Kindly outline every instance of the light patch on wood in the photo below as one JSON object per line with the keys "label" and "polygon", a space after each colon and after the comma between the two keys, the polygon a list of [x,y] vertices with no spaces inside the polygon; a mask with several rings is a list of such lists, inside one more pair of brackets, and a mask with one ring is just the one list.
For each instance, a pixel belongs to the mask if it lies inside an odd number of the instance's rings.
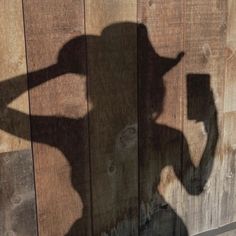
{"label": "light patch on wood", "polygon": [[163,168],[160,175],[160,182],[158,186],[157,186],[159,193],[163,196],[169,195],[168,194],[168,190],[172,190],[172,185],[176,179],[176,175],[175,174],[172,166],[167,166]]}
{"label": "light patch on wood", "polygon": [[26,114],[29,114],[29,107],[26,107],[26,103],[21,102],[23,101],[27,101],[28,99],[28,91],[27,91],[23,93],[17,98],[10,103],[9,103],[8,107],[13,109],[17,110]]}

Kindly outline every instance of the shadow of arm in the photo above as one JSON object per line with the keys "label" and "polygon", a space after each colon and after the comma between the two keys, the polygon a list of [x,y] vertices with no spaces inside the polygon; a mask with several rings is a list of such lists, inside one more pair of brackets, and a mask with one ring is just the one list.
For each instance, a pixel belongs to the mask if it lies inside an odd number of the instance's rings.
{"label": "shadow of arm", "polygon": [[[31,89],[40,85],[62,74],[62,73],[58,68],[57,64],[41,69],[30,73],[17,76],[0,82],[0,92],[1,96],[0,101],[0,105],[1,109],[4,109],[4,107],[18,97],[23,93],[29,89]],[[29,78],[27,84],[27,77]]]}
{"label": "shadow of arm", "polygon": [[184,136],[183,137],[183,141],[182,166],[181,170],[175,170],[178,177],[181,181],[187,192],[193,195],[198,195],[203,192],[206,183],[212,171],[216,151],[217,143],[219,137],[217,119],[217,111],[215,110],[209,119],[205,123],[205,128],[208,134],[207,141],[200,163],[197,167],[192,163],[191,156],[189,151],[188,144]]}
{"label": "shadow of arm", "polygon": [[[14,100],[29,89],[36,87],[52,79],[61,74],[61,72],[58,68],[57,64],[32,72],[28,74],[30,80],[27,87],[27,74],[17,76],[0,82],[0,129],[6,132],[26,140],[31,140],[30,134],[29,119],[33,120],[33,121],[37,127],[40,122],[40,124],[49,125],[49,122],[53,127],[53,122],[55,121],[54,117],[38,116],[31,116],[27,114],[8,107],[8,104]],[[41,136],[37,136],[36,139],[32,140],[38,142],[49,143],[50,139],[46,140]],[[43,125],[40,126],[43,127]]]}
{"label": "shadow of arm", "polygon": [[[73,130],[76,123],[76,120],[64,117],[48,116],[29,115],[11,108],[6,108],[0,119],[1,119],[0,124],[0,129],[4,131],[20,138],[34,142],[41,143],[56,147],[60,149],[62,144],[65,142],[64,138],[68,138],[65,134],[68,129]],[[30,135],[29,118],[32,124],[31,131]]]}

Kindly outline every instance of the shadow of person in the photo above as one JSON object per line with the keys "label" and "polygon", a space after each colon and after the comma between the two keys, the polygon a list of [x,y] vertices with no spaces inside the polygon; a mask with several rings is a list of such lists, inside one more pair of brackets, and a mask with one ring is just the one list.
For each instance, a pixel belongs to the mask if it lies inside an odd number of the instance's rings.
{"label": "shadow of person", "polygon": [[[28,90],[36,87],[63,74],[71,73],[87,75],[86,52],[86,42],[90,43],[89,60],[93,60],[94,73],[88,75],[89,84],[97,87],[96,93],[86,94],[93,105],[93,109],[85,116],[77,119],[69,117],[31,115],[31,141],[42,143],[55,147],[62,152],[70,164],[71,168],[71,181],[74,188],[79,194],[83,202],[89,201],[88,195],[81,186],[86,179],[87,167],[84,163],[88,162],[86,152],[87,145],[84,137],[87,127],[87,121],[93,116],[99,117],[99,114],[104,114],[104,106],[107,100],[114,105],[112,113],[107,113],[106,124],[103,123],[105,136],[112,137],[114,132],[119,132],[124,126],[137,120],[136,113],[131,118],[127,118],[127,114],[120,109],[127,111],[136,105],[137,88],[132,85],[137,83],[137,57],[138,59],[138,70],[139,86],[138,90],[139,112],[138,126],[139,130],[139,150],[140,168],[148,169],[145,163],[151,149],[156,156],[157,170],[150,180],[157,185],[152,193],[141,193],[141,196],[152,196],[143,200],[147,202],[153,201],[154,196],[155,208],[148,218],[144,216],[142,210],[140,216],[140,235],[180,235],[188,235],[186,227],[178,215],[166,202],[159,192],[157,187],[160,180],[161,170],[167,165],[172,165],[178,178],[189,193],[196,195],[201,193],[211,171],[218,136],[217,115],[212,93],[208,93],[210,110],[203,121],[208,135],[207,143],[199,166],[195,167],[191,161],[191,157],[188,150],[188,144],[181,131],[156,123],[156,120],[163,111],[163,103],[165,95],[165,88],[163,80],[163,76],[181,61],[184,53],[179,53],[176,58],[161,57],[156,53],[149,40],[145,25],[127,22],[110,25],[103,30],[100,36],[89,35],[76,37],[65,44],[59,51],[57,63],[46,68],[28,73]],[[5,131],[21,138],[29,139],[26,131],[14,126],[15,122],[28,122],[28,115],[20,111],[8,107],[9,103],[15,99],[27,89],[24,85],[24,76],[20,76],[0,82],[1,99],[0,106],[2,112],[1,116],[4,121],[0,123],[0,128]],[[77,220],[66,235],[86,235],[86,215],[90,215],[90,209],[85,205],[82,218]],[[115,107],[117,103],[122,104],[121,108]],[[118,120],[116,127],[112,125]],[[130,89],[125,89],[128,83]],[[138,35],[138,46],[136,39]]]}
{"label": "shadow of person", "polygon": [[[188,235],[188,230],[181,219],[165,200],[163,194],[163,189],[165,187],[161,181],[161,172],[167,166],[171,166],[176,176],[181,182],[183,186],[190,195],[198,195],[203,192],[206,183],[212,170],[218,137],[217,110],[214,101],[213,91],[210,88],[210,75],[206,74],[191,74],[187,75],[188,111],[188,119],[203,123],[207,137],[207,141],[199,164],[196,168],[192,161],[187,141],[182,131],[158,123],[158,118],[162,113],[166,89],[164,83],[163,76],[179,62],[184,55],[182,52],[174,59],[163,58],[158,56],[153,49],[147,37],[147,31],[144,26],[140,26],[139,29],[139,78],[140,83],[139,90],[139,126],[139,148],[140,170],[140,177],[153,183],[146,187],[141,186],[141,202],[140,219],[141,235],[179,235],[183,236]],[[151,194],[150,190],[150,185],[153,186]]]}

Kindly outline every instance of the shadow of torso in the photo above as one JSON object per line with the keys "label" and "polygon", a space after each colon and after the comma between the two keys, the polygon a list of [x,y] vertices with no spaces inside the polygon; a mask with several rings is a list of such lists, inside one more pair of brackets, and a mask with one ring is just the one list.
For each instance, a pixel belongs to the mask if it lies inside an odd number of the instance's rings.
{"label": "shadow of torso", "polygon": [[[70,73],[87,75],[87,98],[92,107],[88,114],[79,118],[31,115],[32,141],[49,145],[61,151],[71,166],[71,181],[74,188],[79,194],[85,205],[82,218],[77,220],[66,235],[86,235],[85,216],[90,214],[90,210],[83,199],[88,199],[88,189],[83,186],[88,181],[89,165],[87,148],[90,148],[92,172],[91,190],[96,197],[93,212],[93,221],[96,227],[95,235],[100,234],[109,220],[110,216],[99,217],[99,211],[103,208],[103,204],[110,201],[110,194],[104,195],[102,191],[95,191],[99,188],[107,188],[107,173],[98,171],[100,163],[117,162],[116,157],[117,137],[128,126],[136,127],[132,137],[138,146],[139,152],[139,168],[144,170],[144,175],[151,184],[145,186],[140,178],[140,198],[145,202],[153,202],[151,212],[141,211],[141,235],[178,235],[181,230],[181,235],[188,235],[186,228],[175,212],[165,201],[159,187],[160,179],[160,173],[165,166],[172,166],[177,177],[181,180],[181,146],[188,146],[182,132],[166,126],[158,124],[152,119],[153,113],[157,118],[163,111],[163,103],[165,95],[165,88],[163,80],[163,76],[181,61],[183,53],[179,54],[176,58],[167,58],[159,56],[155,51],[148,38],[147,30],[144,25],[138,25],[134,23],[118,23],[105,28],[99,36],[88,35],[75,38],[63,46],[59,53],[58,62],[53,68],[29,73],[29,90],[59,75]],[[130,172],[128,168],[132,167],[132,163],[138,163],[138,156],[131,144],[132,149],[126,159],[121,161],[122,167],[127,168],[125,178],[117,179],[125,182],[127,177],[133,181],[136,177],[132,177],[136,171]],[[120,209],[127,207],[127,199],[116,199],[112,204],[117,204],[115,213],[120,214]],[[12,119],[27,115],[18,111],[8,108],[8,116]],[[23,137],[22,133],[8,127],[1,127],[8,132]],[[130,217],[137,211],[137,201],[128,210]],[[154,159],[155,166],[155,173],[149,172],[150,159]],[[83,49],[82,55],[79,49],[87,44],[87,58]],[[137,200],[137,193],[130,190],[129,195]],[[101,174],[93,177],[93,169]],[[187,147],[185,153],[189,156]],[[88,147],[88,134],[90,142]],[[130,161],[130,166],[125,165]],[[123,213],[117,218],[122,218]],[[10,102],[6,99],[6,104]]]}

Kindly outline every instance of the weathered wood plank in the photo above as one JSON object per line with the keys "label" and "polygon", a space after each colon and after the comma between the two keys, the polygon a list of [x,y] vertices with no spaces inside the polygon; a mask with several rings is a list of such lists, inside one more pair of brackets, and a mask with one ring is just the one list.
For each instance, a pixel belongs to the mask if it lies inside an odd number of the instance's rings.
{"label": "weathered wood plank", "polygon": [[37,229],[35,201],[34,180],[33,167],[31,151],[30,149],[28,150],[23,150],[16,152],[4,153],[0,154],[0,235],[8,235],[31,236],[37,236]]}
{"label": "weathered wood plank", "polygon": [[84,8],[82,0],[75,1],[71,0],[67,1],[59,0],[48,1],[24,0],[25,29],[27,46],[27,54],[29,74],[30,99],[32,135],[35,167],[37,200],[39,235],[82,235],[90,235],[91,231],[90,202],[90,182],[88,148],[87,109],[86,78],[85,74],[86,60],[84,30]]}
{"label": "weathered wood plank", "polygon": [[[236,112],[225,112],[224,115],[224,132],[223,153],[223,157],[221,167],[221,181],[220,185],[221,187],[219,193],[220,197],[219,202],[220,208],[219,206],[220,225],[227,224],[235,221],[236,217],[236,206],[235,208],[236,200],[235,198],[236,194],[236,188],[235,173],[236,165],[235,158],[236,154],[235,150],[236,138],[235,134],[236,130],[235,121],[236,123]],[[226,78],[229,79],[229,77]]]}
{"label": "weathered wood plank", "polygon": [[202,0],[196,1],[195,0],[185,1],[184,7],[185,11],[184,26],[184,50],[186,54],[183,73],[183,95],[186,97],[183,100],[183,129],[186,139],[183,143],[183,159],[182,168],[183,182],[185,182],[187,187],[183,191],[183,199],[182,216],[189,230],[190,235],[206,231],[217,227],[219,218],[218,213],[219,205],[218,205],[220,182],[219,176],[222,132],[222,124],[224,73],[224,62],[225,36],[226,14],[227,10],[225,1],[215,0],[206,1]]}
{"label": "weathered wood plank", "polygon": [[235,235],[236,231],[236,223],[234,222],[226,225],[224,225],[215,229],[209,230],[198,234],[194,234],[194,236],[213,236],[217,235],[224,236],[231,236]]}
{"label": "weathered wood plank", "polygon": [[236,61],[235,51],[236,49],[236,2],[232,0],[227,0],[228,6],[228,13],[226,29],[227,29],[226,35],[227,35],[226,56],[227,64],[225,69],[226,69],[225,87],[224,106],[224,112],[231,112],[236,111],[236,99],[234,99],[234,96],[236,84],[236,72],[234,68]]}
{"label": "weathered wood plank", "polygon": [[[140,191],[140,235],[185,235],[185,227],[181,219],[176,212],[179,207],[182,207],[180,201],[181,186],[176,176],[180,178],[181,162],[181,146],[182,142],[181,123],[181,90],[182,86],[181,61],[183,54],[179,54],[182,50],[182,34],[183,36],[182,21],[183,12],[182,5],[182,1],[175,1],[171,0],[165,1],[146,1],[138,0],[138,22],[144,24],[139,26],[138,35],[138,47],[139,97],[139,127]],[[183,234],[180,233],[182,228]]]}
{"label": "weathered wood plank", "polygon": [[221,169],[221,173],[220,206],[220,224],[223,225],[227,223],[234,222],[236,219],[236,163],[235,159],[236,155],[235,147],[236,149],[236,106],[235,97],[236,75],[235,71],[236,61],[235,51],[236,49],[236,1],[229,0],[228,3],[227,35],[226,54],[226,65],[225,69],[226,73],[225,81],[224,102],[224,130],[223,149]]}
{"label": "weathered wood plank", "polygon": [[91,106],[91,110],[89,114],[90,134],[90,145],[92,173],[92,187],[94,235],[115,235],[120,236],[137,235],[138,227],[138,167],[137,144],[137,38],[136,11],[136,1],[116,0],[107,1],[101,0],[96,1],[88,0],[85,6],[87,42],[88,52],[88,65],[89,97]]}
{"label": "weathered wood plank", "polygon": [[[0,84],[0,174],[0,235],[7,235],[32,236],[37,235],[37,228],[35,202],[35,196],[34,181],[33,166],[31,153],[29,116],[19,117],[11,117],[11,109],[16,109],[29,114],[29,108],[27,88],[26,63],[22,5],[22,1],[9,1],[1,0],[0,3]],[[16,84],[10,79],[17,76],[20,78],[20,83]],[[17,134],[21,133],[20,138]]]}
{"label": "weathered wood plank", "polygon": [[[24,38],[23,18],[22,9],[22,3],[20,0],[14,1],[1,0],[0,3],[1,6],[0,11],[0,80],[1,82],[10,78],[26,73],[25,43]],[[14,127],[24,134],[24,136],[29,137],[29,119],[24,120],[16,119],[10,122],[8,116],[6,106],[12,107],[27,113],[29,112],[28,93],[25,93],[19,98],[14,101],[15,95],[19,93],[23,88],[23,92],[27,90],[27,84],[26,75],[23,75],[22,82],[20,87],[14,85],[14,83],[10,83],[8,87],[2,86],[0,88],[1,93],[0,100],[1,111],[0,114],[0,152],[5,152],[25,149],[30,148],[30,142],[3,131]]]}

